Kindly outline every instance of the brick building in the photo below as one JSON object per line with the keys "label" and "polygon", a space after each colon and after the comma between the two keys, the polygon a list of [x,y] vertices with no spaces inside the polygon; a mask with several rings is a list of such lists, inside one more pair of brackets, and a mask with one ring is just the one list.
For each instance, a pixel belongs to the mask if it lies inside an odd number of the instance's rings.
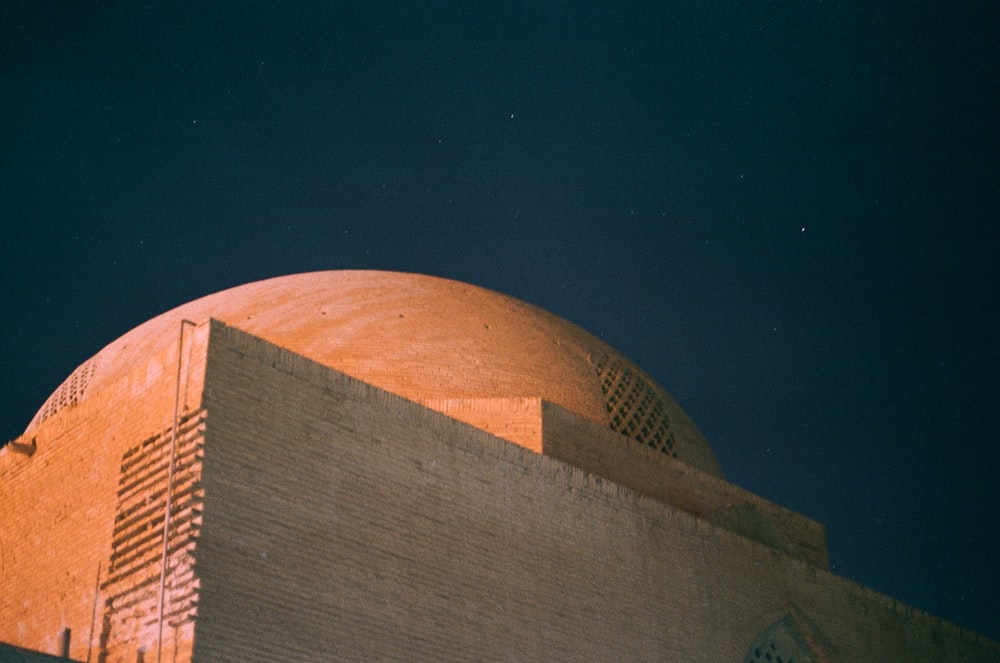
{"label": "brick building", "polygon": [[113,342],[76,370],[40,409],[22,436],[0,449],[0,655],[43,661],[58,653],[78,661],[649,660],[718,662],[999,661],[1000,645],[830,573],[822,525],[727,483],[707,442],[673,399],[622,354],[564,320],[516,300],[472,286],[431,277],[381,272],[323,272],[271,279],[208,296],[156,317]]}

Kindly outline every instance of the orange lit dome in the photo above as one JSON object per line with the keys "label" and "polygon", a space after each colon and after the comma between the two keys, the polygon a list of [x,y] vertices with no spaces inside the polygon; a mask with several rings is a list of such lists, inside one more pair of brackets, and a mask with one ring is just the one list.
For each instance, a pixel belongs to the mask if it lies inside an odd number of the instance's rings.
{"label": "orange lit dome", "polygon": [[120,337],[75,371],[45,403],[28,426],[26,433],[64,405],[83,402],[89,393],[113,382],[140,358],[176,343],[179,321],[214,318],[322,364],[429,407],[443,399],[542,398],[719,477],[720,467],[706,440],[676,402],[644,372],[610,346],[566,320],[511,297],[471,285],[430,276],[378,271],[326,271],[280,277],[236,287],[192,301],[146,322]]}

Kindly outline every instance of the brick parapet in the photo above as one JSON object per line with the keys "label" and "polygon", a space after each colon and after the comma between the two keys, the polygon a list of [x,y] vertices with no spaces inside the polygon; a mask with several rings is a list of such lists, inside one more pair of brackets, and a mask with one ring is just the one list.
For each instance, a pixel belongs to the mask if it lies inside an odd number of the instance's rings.
{"label": "brick parapet", "polygon": [[803,559],[823,569],[829,568],[824,528],[822,524],[654,450],[646,448],[631,439],[576,416],[557,405],[546,402],[542,406],[544,454],[626,486],[642,494],[711,521],[720,526]]}
{"label": "brick parapet", "polygon": [[434,399],[421,402],[425,406],[442,413],[537,453],[542,453],[542,399],[538,397],[516,397],[518,398]]}

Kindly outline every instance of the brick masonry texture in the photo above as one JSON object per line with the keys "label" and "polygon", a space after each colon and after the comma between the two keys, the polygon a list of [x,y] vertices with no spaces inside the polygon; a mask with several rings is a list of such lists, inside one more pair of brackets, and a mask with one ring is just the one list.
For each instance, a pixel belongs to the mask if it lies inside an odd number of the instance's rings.
{"label": "brick masonry texture", "polygon": [[554,404],[544,403],[539,410],[544,423],[542,453],[611,480],[648,496],[805,560],[825,570],[829,567],[823,525],[656,451],[637,444],[631,439],[585,420]]}
{"label": "brick masonry texture", "polygon": [[[71,656],[78,660],[151,661],[158,646],[169,661],[484,660],[581,660],[743,661],[753,643],[809,648],[815,661],[1000,661],[1000,645],[828,573],[822,557],[822,528],[810,521],[659,455],[655,467],[632,477],[628,468],[652,452],[620,445],[623,438],[542,401],[473,406],[512,413],[516,431],[531,430],[532,412],[541,412],[542,454],[301,357],[223,323],[186,326],[184,336],[81,404],[56,409],[32,431],[38,450],[31,456],[0,450],[0,641],[44,652],[57,653],[63,628],[72,629]],[[160,559],[152,551],[161,545],[169,472],[168,448],[175,461],[164,609],[159,608]],[[712,517],[740,504],[752,506],[758,520]],[[763,522],[800,550],[775,548]],[[657,475],[680,484],[668,489],[657,486]]]}
{"label": "brick masonry texture", "polygon": [[[31,432],[38,449],[31,457],[0,449],[0,629],[0,641],[48,653],[61,652],[63,629],[71,629],[70,656],[78,660],[135,661],[138,650],[152,651],[157,643],[156,630],[147,623],[155,616],[148,598],[129,606],[135,619],[122,621],[124,601],[114,595],[124,586],[120,573],[130,567],[129,552],[140,552],[146,565],[132,566],[129,584],[136,594],[158,593],[160,560],[151,550],[162,546],[163,512],[152,508],[122,520],[128,490],[134,491],[134,502],[164,503],[165,485],[163,440],[171,435],[178,380],[178,347],[177,343],[152,355],[81,404],[66,406],[53,412]],[[200,404],[208,326],[186,330],[178,416],[192,417]],[[129,455],[143,447],[156,447],[146,457],[157,468],[140,470],[146,481],[143,487],[128,485]],[[191,631],[164,630],[165,651],[174,656],[174,636],[190,639]],[[127,646],[101,651],[102,632],[110,642],[127,642]],[[105,619],[119,626],[108,630]]]}
{"label": "brick masonry texture", "polygon": [[812,617],[836,661],[973,661],[998,652],[992,644],[792,557],[554,459],[528,451],[405,400],[287,353],[232,329],[219,329],[211,344],[207,376],[209,422],[204,465],[205,513],[198,554],[201,589],[195,659],[222,661],[277,657],[287,660],[742,660],[749,644],[791,604]]}

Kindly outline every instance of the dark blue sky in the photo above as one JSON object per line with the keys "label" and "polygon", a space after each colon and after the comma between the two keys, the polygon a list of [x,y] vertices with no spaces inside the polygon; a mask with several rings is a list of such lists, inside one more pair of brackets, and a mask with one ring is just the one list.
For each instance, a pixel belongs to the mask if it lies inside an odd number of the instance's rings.
{"label": "dark blue sky", "polygon": [[463,280],[511,294],[562,315],[621,349],[673,393],[704,431],[731,481],[826,524],[833,571],[968,627],[1000,638],[998,573],[1000,382],[998,323],[1000,31],[990,3],[648,3],[522,3],[480,9],[480,3],[206,3],[183,13],[163,8],[173,3],[76,3],[75,9],[14,1],[0,19],[0,213],[6,225],[0,255],[3,324],[0,438],[15,438],[62,379],[101,347],[153,315],[210,292],[262,278],[317,269],[367,268],[422,272]]}

